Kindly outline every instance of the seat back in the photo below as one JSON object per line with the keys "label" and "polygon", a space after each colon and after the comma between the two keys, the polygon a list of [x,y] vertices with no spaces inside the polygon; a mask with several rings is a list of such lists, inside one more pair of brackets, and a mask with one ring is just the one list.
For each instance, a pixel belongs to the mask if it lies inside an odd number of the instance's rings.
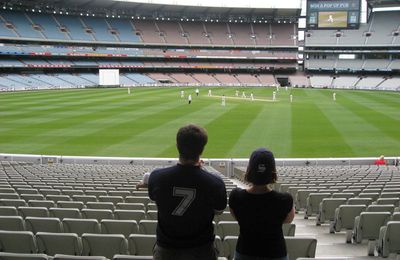
{"label": "seat back", "polygon": [[30,217],[26,217],[25,220],[26,225],[26,229],[33,232],[35,234],[38,232],[46,232],[59,233],[63,232],[62,229],[62,225],[59,218],[54,218]]}
{"label": "seat back", "polygon": [[287,252],[289,260],[295,260],[300,257],[306,257],[311,258],[315,257],[316,248],[317,244],[317,239],[308,237],[285,237]]}
{"label": "seat back", "polygon": [[145,211],[146,209],[145,205],[142,203],[121,203],[121,202],[116,204],[116,209],[131,210],[141,210]]}
{"label": "seat back", "polygon": [[389,256],[390,253],[400,254],[400,221],[389,221],[387,224],[385,233],[384,234],[382,240],[382,255],[385,257]]}
{"label": "seat back", "polygon": [[37,253],[37,247],[35,238],[32,232],[28,231],[6,231],[0,230],[0,251],[6,252],[17,253]]}
{"label": "seat back", "polygon": [[293,223],[285,223],[287,224],[283,224],[282,227],[283,235],[286,236],[295,236],[296,225]]}
{"label": "seat back", "polygon": [[142,234],[150,234],[154,235],[156,234],[156,230],[158,221],[156,220],[140,220],[139,223],[139,232]]}
{"label": "seat back", "polygon": [[57,233],[37,232],[36,236],[38,247],[40,253],[44,253],[52,256],[56,254],[77,255],[81,255],[82,251],[82,245],[80,239],[77,234],[69,233]]}
{"label": "seat back", "polygon": [[18,212],[16,207],[14,206],[0,206],[0,216],[18,216]]}
{"label": "seat back", "polygon": [[347,200],[344,198],[324,198],[320,204],[319,215],[319,222],[322,223],[327,220],[329,221],[333,221],[335,216],[335,210],[341,205],[345,204]]}
{"label": "seat back", "polygon": [[45,207],[19,207],[18,210],[23,218],[30,217],[49,217],[49,212],[47,208]]}
{"label": "seat back", "polygon": [[145,211],[141,210],[115,210],[114,213],[116,219],[123,220],[134,220],[138,222],[141,220],[146,218],[146,216]]}
{"label": "seat back", "polygon": [[74,208],[50,208],[49,210],[50,216],[60,218],[58,219],[71,218],[76,218],[78,219],[82,217],[80,212],[78,209]]}
{"label": "seat back", "polygon": [[84,203],[79,201],[59,201],[57,202],[58,208],[71,208],[81,210],[84,208]]}
{"label": "seat back", "polygon": [[111,202],[87,202],[86,205],[87,208],[90,209],[103,209],[112,210],[112,212],[115,208],[114,204]]}
{"label": "seat back", "polygon": [[125,237],[121,234],[117,235],[103,234],[90,234],[84,233],[82,237],[83,250],[82,255],[98,256],[102,256],[106,257],[110,259],[116,254],[128,254],[128,243]]}
{"label": "seat back", "polygon": [[139,232],[139,228],[137,222],[134,220],[117,220],[103,219],[100,224],[101,224],[101,230],[103,234],[120,234],[124,235],[127,239],[131,234],[138,234]]}
{"label": "seat back", "polygon": [[310,193],[307,199],[306,214],[308,216],[310,216],[319,212],[319,205],[322,201],[324,198],[328,198],[332,195],[329,193]]}
{"label": "seat back", "polygon": [[128,240],[131,253],[131,254],[135,255],[139,255],[148,256],[152,255],[153,249],[156,242],[156,235],[155,235],[133,234],[131,235],[130,235]]}
{"label": "seat back", "polygon": [[378,200],[377,198],[376,204],[379,205],[394,205],[396,207],[400,206],[399,205],[400,198],[379,198]]}
{"label": "seat back", "polygon": [[363,239],[367,239],[372,240],[378,239],[380,227],[384,226],[390,220],[391,214],[390,212],[363,212],[360,214],[359,221],[356,227],[355,226],[356,232],[356,241],[360,243]]}
{"label": "seat back", "polygon": [[50,258],[45,254],[34,254],[20,253],[16,253],[0,252],[0,259],[3,260],[47,260]]}
{"label": "seat back", "polygon": [[345,229],[349,230],[354,228],[354,219],[361,214],[361,212],[365,211],[366,210],[366,206],[362,205],[342,205],[336,209],[335,214],[334,225],[335,231],[340,232],[342,228]]}
{"label": "seat back", "polygon": [[349,198],[347,202],[348,205],[363,205],[367,206],[372,204],[372,199],[370,198]]}
{"label": "seat back", "polygon": [[226,236],[223,241],[223,244],[224,256],[228,258],[229,259],[233,259],[234,257],[235,252],[236,248],[237,240],[238,240],[238,236]]}
{"label": "seat back", "polygon": [[79,219],[69,218],[65,218],[62,220],[64,231],[64,232],[69,233],[75,233],[79,236],[80,236],[85,233],[90,233],[99,234],[100,232],[100,227],[99,222],[95,219]]}
{"label": "seat back", "polygon": [[0,230],[15,231],[25,231],[25,224],[23,218],[20,216],[0,216]]}
{"label": "seat back", "polygon": [[53,259],[54,260],[109,260],[108,258],[101,256],[76,256],[60,254],[56,254]]}
{"label": "seat back", "polygon": [[220,236],[222,239],[226,236],[239,236],[240,230],[240,229],[239,225],[237,221],[220,221],[217,223],[216,230],[216,235]]}
{"label": "seat back", "polygon": [[389,212],[393,213],[395,208],[395,206],[393,205],[369,205],[366,211],[369,212]]}
{"label": "seat back", "polygon": [[82,209],[81,211],[83,218],[90,219],[97,219],[99,222],[103,219],[114,219],[114,215],[112,211],[111,210],[99,209]]}

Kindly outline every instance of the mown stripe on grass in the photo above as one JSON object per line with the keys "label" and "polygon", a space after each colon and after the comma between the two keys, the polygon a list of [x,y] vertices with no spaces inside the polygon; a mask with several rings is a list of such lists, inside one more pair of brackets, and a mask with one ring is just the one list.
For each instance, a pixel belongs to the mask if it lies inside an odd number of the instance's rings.
{"label": "mown stripe on grass", "polygon": [[[400,142],[382,133],[380,129],[366,121],[365,119],[357,115],[351,110],[341,104],[341,102],[333,102],[329,93],[320,91],[314,91],[313,94],[318,101],[315,103],[341,134],[346,143],[352,148],[353,154],[343,154],[343,156],[376,156],[379,154],[395,155],[395,151],[400,147]],[[342,94],[347,96],[346,93],[342,93]]]}
{"label": "mown stripe on grass", "polygon": [[296,157],[329,157],[334,156],[353,155],[352,150],[335,127],[314,102],[318,100],[313,97],[312,91],[305,91],[302,93],[307,94],[309,101],[302,101],[294,102],[292,106],[292,151],[291,156]]}
{"label": "mown stripe on grass", "polygon": [[282,93],[281,98],[283,100],[267,105],[263,105],[259,113],[249,125],[247,129],[243,132],[233,148],[228,152],[233,157],[248,157],[253,150],[259,147],[266,147],[273,151],[276,157],[287,156],[291,150],[291,112],[290,105],[284,97],[287,95]]}

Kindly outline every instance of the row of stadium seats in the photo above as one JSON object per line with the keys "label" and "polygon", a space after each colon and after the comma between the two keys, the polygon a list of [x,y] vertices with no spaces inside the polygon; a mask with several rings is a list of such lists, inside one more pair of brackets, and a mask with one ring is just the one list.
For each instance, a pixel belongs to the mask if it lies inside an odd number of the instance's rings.
{"label": "row of stadium seats", "polygon": [[394,59],[393,60],[387,59],[362,59],[348,60],[334,59],[336,58],[328,59],[315,59],[310,58],[310,59],[305,61],[305,67],[309,70],[327,70],[331,71],[335,69],[335,70],[348,71],[346,70],[357,71],[383,71],[400,70],[400,59]]}
{"label": "row of stadium seats", "polygon": [[29,38],[74,41],[90,41],[115,42],[173,44],[232,45],[270,45],[297,46],[297,24],[272,23],[267,25],[247,23],[243,24],[227,23],[183,22],[140,20],[118,19],[64,15],[51,15],[34,13],[0,10],[0,37],[13,38]]}

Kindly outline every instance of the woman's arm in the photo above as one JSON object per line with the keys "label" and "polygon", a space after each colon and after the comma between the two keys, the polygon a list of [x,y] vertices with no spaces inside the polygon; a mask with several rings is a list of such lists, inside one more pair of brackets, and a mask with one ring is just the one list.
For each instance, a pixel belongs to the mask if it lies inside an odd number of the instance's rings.
{"label": "woman's arm", "polygon": [[284,224],[289,223],[291,223],[293,221],[295,214],[295,210],[294,205],[291,210],[288,214],[283,222]]}

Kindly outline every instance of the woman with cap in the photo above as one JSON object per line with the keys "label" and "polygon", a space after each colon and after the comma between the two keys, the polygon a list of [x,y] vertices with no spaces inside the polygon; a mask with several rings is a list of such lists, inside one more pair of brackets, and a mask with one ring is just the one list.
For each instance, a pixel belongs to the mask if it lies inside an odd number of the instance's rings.
{"label": "woman with cap", "polygon": [[288,193],[282,193],[272,190],[268,185],[276,182],[277,175],[274,156],[272,152],[264,148],[259,148],[251,154],[245,177],[245,181],[249,182],[249,188],[245,189],[236,188],[230,193],[229,200],[229,205],[231,213],[238,221],[240,228],[240,233],[236,247],[235,260],[244,260],[279,259],[286,260],[287,256],[286,247],[282,229],[282,224],[292,222],[295,213],[293,205],[293,197]]}

